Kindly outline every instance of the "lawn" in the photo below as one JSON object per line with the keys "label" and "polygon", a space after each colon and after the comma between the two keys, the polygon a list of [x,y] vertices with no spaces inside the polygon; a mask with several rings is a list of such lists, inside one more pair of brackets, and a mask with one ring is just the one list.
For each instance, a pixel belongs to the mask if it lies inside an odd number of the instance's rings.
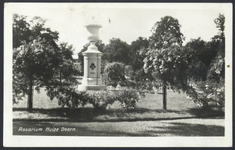
{"label": "lawn", "polygon": [[167,110],[163,110],[162,99],[162,94],[148,94],[138,102],[136,109],[132,110],[126,110],[120,106],[118,102],[116,102],[106,110],[102,111],[95,110],[92,106],[88,104],[83,108],[78,108],[74,109],[64,108],[58,105],[58,100],[56,99],[51,100],[46,94],[46,92],[42,89],[40,93],[34,91],[33,100],[33,106],[34,110],[31,112],[27,112],[27,100],[25,99],[16,104],[13,105],[13,120],[42,120],[59,121],[63,120],[72,121],[80,121],[84,122],[95,121],[142,121],[160,120],[177,119],[184,118],[207,117],[222,116],[225,114],[221,111],[218,111],[213,109],[205,110],[198,107],[191,99],[187,99],[186,94],[171,91],[167,91]]}

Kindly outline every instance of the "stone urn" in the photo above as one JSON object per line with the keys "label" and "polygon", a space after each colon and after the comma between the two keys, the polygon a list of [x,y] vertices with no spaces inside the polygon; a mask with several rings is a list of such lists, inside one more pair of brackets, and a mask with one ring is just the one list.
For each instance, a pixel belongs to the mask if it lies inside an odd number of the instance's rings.
{"label": "stone urn", "polygon": [[92,23],[85,26],[87,30],[88,30],[90,34],[88,37],[90,44],[87,50],[88,51],[86,51],[82,53],[84,57],[84,76],[82,80],[82,84],[77,86],[79,91],[94,90],[101,90],[106,89],[106,85],[102,85],[101,74],[100,75],[101,69],[101,58],[102,54],[98,49],[95,44],[99,39],[98,31],[102,26],[96,23]]}

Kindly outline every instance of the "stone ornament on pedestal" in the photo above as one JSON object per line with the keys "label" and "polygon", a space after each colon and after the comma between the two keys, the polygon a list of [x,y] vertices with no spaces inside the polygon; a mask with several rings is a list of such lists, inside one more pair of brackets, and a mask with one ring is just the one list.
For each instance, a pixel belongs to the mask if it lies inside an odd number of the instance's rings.
{"label": "stone ornament on pedestal", "polygon": [[90,40],[90,45],[86,51],[82,53],[84,57],[84,76],[82,80],[82,84],[77,86],[79,91],[94,90],[99,90],[106,89],[106,85],[102,85],[101,74],[100,75],[101,69],[101,58],[102,54],[95,45],[95,43],[99,40],[98,31],[102,26],[96,23],[92,24],[90,24],[85,26],[91,35],[88,38],[89,42]]}

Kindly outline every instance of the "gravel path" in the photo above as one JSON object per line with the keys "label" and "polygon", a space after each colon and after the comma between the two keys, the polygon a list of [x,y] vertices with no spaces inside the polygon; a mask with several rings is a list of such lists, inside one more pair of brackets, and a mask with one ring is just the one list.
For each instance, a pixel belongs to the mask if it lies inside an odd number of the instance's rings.
{"label": "gravel path", "polygon": [[16,135],[60,135],[83,136],[224,136],[224,119],[180,119],[176,120],[152,121],[146,121],[124,122],[91,122],[87,123],[83,122],[47,122],[17,121],[13,122],[13,134]]}

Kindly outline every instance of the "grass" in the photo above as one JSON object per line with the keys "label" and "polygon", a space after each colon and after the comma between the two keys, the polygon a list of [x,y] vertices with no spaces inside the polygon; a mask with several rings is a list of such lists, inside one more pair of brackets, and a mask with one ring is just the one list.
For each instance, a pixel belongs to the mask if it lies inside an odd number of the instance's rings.
{"label": "grass", "polygon": [[83,108],[78,108],[74,109],[64,108],[58,105],[58,100],[56,99],[51,100],[42,89],[40,93],[34,92],[33,107],[35,109],[31,112],[27,112],[27,103],[26,98],[18,103],[13,105],[13,119],[18,120],[44,120],[59,121],[63,120],[72,121],[84,121],[82,122],[91,121],[122,121],[155,120],[163,120],[185,118],[201,117],[224,116],[223,112],[210,109],[203,109],[199,108],[192,100],[186,98],[186,94],[182,93],[175,93],[171,91],[167,91],[167,110],[163,110],[162,99],[162,94],[148,94],[138,102],[136,109],[132,110],[126,110],[120,106],[118,102],[116,102],[107,110],[95,110],[91,105],[87,105]]}

